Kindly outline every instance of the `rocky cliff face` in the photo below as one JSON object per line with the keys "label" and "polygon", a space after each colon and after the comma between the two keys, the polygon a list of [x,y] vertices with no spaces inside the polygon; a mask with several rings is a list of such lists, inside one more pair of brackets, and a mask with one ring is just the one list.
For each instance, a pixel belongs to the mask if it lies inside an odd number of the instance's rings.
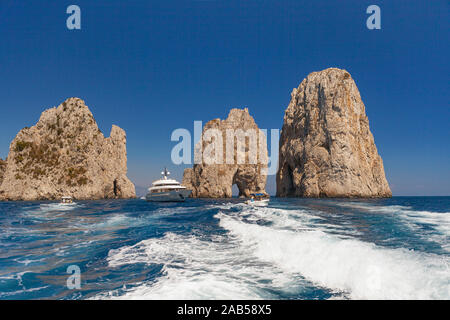
{"label": "rocky cliff face", "polygon": [[310,73],[302,82],[298,88],[292,91],[290,104],[285,112],[284,121],[280,140],[279,169],[277,176],[277,196],[290,196],[313,197],[390,197],[392,194],[385,176],[382,159],[378,154],[365,112],[365,107],[361,99],[357,86],[347,71],[334,68],[330,68],[322,71]]}
{"label": "rocky cliff face", "polygon": [[[267,161],[267,147],[265,135],[261,133],[253,118],[249,114],[248,109],[232,109],[226,120],[215,119],[208,122],[204,127],[201,141],[195,146],[198,153],[201,147],[202,163],[195,164],[193,168],[185,169],[182,184],[193,190],[192,197],[225,198],[232,196],[232,187],[235,183],[239,190],[239,196],[248,196],[253,192],[260,192],[265,193]],[[210,163],[211,154],[215,160],[216,153],[210,151],[214,149],[220,157],[223,163]],[[252,137],[243,138],[245,133]],[[237,143],[239,138],[242,144]],[[214,147],[215,142],[219,143]]]}
{"label": "rocky cliff face", "polygon": [[109,138],[105,138],[99,129],[92,114],[82,99],[70,98],[58,106],[47,110],[43,112],[38,123],[30,128],[24,128],[19,132],[10,145],[9,153],[3,171],[0,167],[0,200],[32,200],[57,199],[66,195],[79,199],[126,198],[135,197],[135,187],[126,176],[127,172],[126,137],[124,130],[113,125]]}
{"label": "rocky cliff face", "polygon": [[0,185],[2,184],[3,178],[4,173],[6,169],[6,161],[3,161],[0,157]]}

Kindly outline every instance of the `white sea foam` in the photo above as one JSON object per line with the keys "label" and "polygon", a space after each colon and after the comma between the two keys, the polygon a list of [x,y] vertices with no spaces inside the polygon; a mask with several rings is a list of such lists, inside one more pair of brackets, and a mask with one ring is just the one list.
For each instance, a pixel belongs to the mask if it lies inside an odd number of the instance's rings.
{"label": "white sea foam", "polygon": [[[397,205],[385,206],[375,205],[367,203],[355,202],[351,202],[347,203],[335,203],[340,206],[354,208],[368,212],[388,214],[392,214],[394,217],[398,218],[413,231],[415,231],[424,238],[435,241],[441,244],[442,248],[450,252],[450,246],[449,242],[450,232],[450,212],[439,212],[414,210],[409,206],[403,206]],[[425,225],[433,229],[436,233],[431,235],[422,231],[422,226]]]}
{"label": "white sea foam", "polygon": [[68,204],[56,203],[47,203],[45,204],[41,204],[40,207],[41,211],[45,212],[48,211],[70,211],[81,207],[82,205],[75,203]]}
{"label": "white sea foam", "polygon": [[[269,293],[277,290],[298,295],[308,286],[327,288],[334,293],[333,298],[374,299],[450,299],[450,261],[448,256],[423,253],[402,249],[392,249],[359,240],[355,237],[359,233],[351,228],[333,225],[307,209],[288,210],[277,208],[255,208],[237,204],[219,205],[222,211],[215,215],[221,227],[229,232],[224,235],[217,235],[213,239],[199,235],[181,235],[168,232],[164,237],[148,239],[131,246],[110,250],[107,260],[111,268],[138,263],[162,265],[161,275],[153,281],[142,282],[132,287],[100,294],[94,298],[132,299],[246,299],[277,298]],[[410,210],[404,206],[394,210]]]}
{"label": "white sea foam", "polygon": [[302,280],[293,283],[294,274],[286,274],[266,263],[260,261],[251,255],[252,248],[242,248],[234,240],[219,236],[212,239],[203,239],[192,236],[185,236],[168,233],[162,238],[149,239],[142,241],[135,245],[123,247],[115,250],[110,250],[107,260],[111,267],[118,267],[125,264],[143,263],[163,265],[162,276],[152,283],[143,283],[127,290],[122,295],[115,292],[100,295],[95,298],[142,299],[251,299],[274,298],[263,290],[266,286],[283,291],[296,290]]}
{"label": "white sea foam", "polygon": [[245,217],[247,221],[262,221],[269,222],[272,228],[296,231],[302,231],[325,230],[329,233],[335,232],[339,233],[339,237],[346,238],[360,234],[361,233],[351,226],[344,226],[328,223],[324,218],[317,215],[317,212],[305,209],[288,210],[279,208],[265,207],[255,208],[253,207],[243,206],[241,211],[237,213],[229,215],[241,218]]}
{"label": "white sea foam", "polygon": [[89,218],[84,217],[81,220],[76,222],[75,226],[81,230],[83,230],[86,232],[90,231],[107,230],[116,230],[122,228],[136,227],[145,223],[144,219],[140,219],[133,217],[131,217],[126,214],[119,213],[121,214],[115,214],[104,216]]}
{"label": "white sea foam", "polygon": [[23,208],[23,215],[31,217],[34,219],[43,220],[53,220],[56,218],[63,218],[67,213],[76,209],[82,208],[85,205],[74,203],[70,204],[52,203],[44,203],[39,205],[35,205],[28,207]]}
{"label": "white sea foam", "polygon": [[42,290],[47,288],[50,286],[41,286],[43,287],[32,288],[20,290],[15,291],[11,292],[0,292],[0,298],[9,297],[7,296],[12,296],[25,293],[33,292]]}
{"label": "white sea foam", "polygon": [[[354,239],[342,239],[319,230],[312,231],[296,230],[289,230],[277,227],[279,217],[273,215],[274,225],[270,227],[243,222],[238,216],[232,216],[219,212],[220,225],[242,241],[242,245],[249,248],[254,248],[253,254],[262,261],[273,263],[286,273],[297,272],[318,285],[347,293],[350,298],[363,299],[450,299],[450,276],[449,261],[447,257],[410,251],[403,249],[388,249]],[[299,222],[293,220],[294,225]],[[282,225],[287,223],[283,220]]]}
{"label": "white sea foam", "polygon": [[29,259],[25,257],[26,258],[14,259],[12,260],[15,261],[19,263],[24,264],[25,266],[29,266],[27,265],[37,263],[44,261],[45,259],[46,258],[34,259]]}
{"label": "white sea foam", "polygon": [[438,228],[444,232],[450,235],[450,212],[441,212],[423,211],[413,210],[412,207],[406,206],[401,206],[397,205],[387,206],[373,205],[365,203],[356,203],[353,202],[349,203],[341,203],[337,205],[346,207],[350,207],[364,210],[370,212],[388,213],[397,214],[404,217],[419,223],[428,224]]}

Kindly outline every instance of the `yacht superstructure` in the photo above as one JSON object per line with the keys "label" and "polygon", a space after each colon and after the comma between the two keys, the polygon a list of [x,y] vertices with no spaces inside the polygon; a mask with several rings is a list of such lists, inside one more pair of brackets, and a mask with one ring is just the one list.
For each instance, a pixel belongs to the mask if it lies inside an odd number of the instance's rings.
{"label": "yacht superstructure", "polygon": [[165,168],[163,172],[161,172],[162,178],[153,182],[151,187],[147,190],[149,191],[145,197],[147,201],[177,202],[184,201],[188,198],[192,191],[183,186],[177,181],[173,179],[169,179],[170,172]]}

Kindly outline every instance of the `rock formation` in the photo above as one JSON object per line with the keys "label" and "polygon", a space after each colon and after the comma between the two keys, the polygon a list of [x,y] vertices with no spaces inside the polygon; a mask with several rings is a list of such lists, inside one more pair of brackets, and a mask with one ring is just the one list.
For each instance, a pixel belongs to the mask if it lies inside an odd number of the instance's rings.
{"label": "rock formation", "polygon": [[[202,134],[202,140],[196,145],[196,157],[201,160],[191,168],[185,169],[182,184],[193,190],[192,197],[225,198],[232,196],[232,187],[235,183],[239,190],[239,196],[248,196],[253,192],[265,193],[267,162],[267,147],[265,135],[259,130],[254,120],[249,114],[248,109],[232,109],[226,120],[215,119],[208,122],[204,127]],[[207,158],[209,151],[215,149],[217,153],[211,152],[213,160],[218,154],[223,161],[212,163]],[[243,136],[247,133],[248,137]]]}
{"label": "rock formation", "polygon": [[24,128],[19,132],[10,145],[9,153],[5,165],[0,164],[0,200],[33,200],[56,199],[66,195],[79,199],[126,198],[135,197],[135,187],[126,176],[127,172],[126,137],[124,130],[113,124],[109,138],[105,138],[99,129],[92,114],[82,99],[70,98],[58,106],[44,111],[36,125],[30,128]]}
{"label": "rock formation", "polygon": [[334,68],[330,68],[322,71],[310,73],[302,82],[298,88],[292,90],[290,103],[285,112],[284,121],[280,140],[279,161],[279,170],[277,176],[277,196],[324,197],[390,197],[392,194],[385,176],[382,159],[378,154],[365,112],[365,107],[361,99],[357,86],[347,71]]}
{"label": "rock formation", "polygon": [[0,157],[0,185],[2,184],[3,178],[4,173],[6,169],[6,161],[3,161]]}

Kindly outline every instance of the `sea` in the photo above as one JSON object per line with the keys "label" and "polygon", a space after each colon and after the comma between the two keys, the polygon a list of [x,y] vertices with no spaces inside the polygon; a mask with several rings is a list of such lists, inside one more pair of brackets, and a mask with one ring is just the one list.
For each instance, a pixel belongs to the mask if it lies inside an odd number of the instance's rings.
{"label": "sea", "polygon": [[272,198],[268,207],[256,207],[247,205],[237,198],[212,200],[190,199],[183,203],[148,203],[140,199],[126,200],[79,201],[72,205],[62,205],[56,202],[0,202],[0,299],[450,299],[450,197],[394,197],[389,199],[334,199]]}

